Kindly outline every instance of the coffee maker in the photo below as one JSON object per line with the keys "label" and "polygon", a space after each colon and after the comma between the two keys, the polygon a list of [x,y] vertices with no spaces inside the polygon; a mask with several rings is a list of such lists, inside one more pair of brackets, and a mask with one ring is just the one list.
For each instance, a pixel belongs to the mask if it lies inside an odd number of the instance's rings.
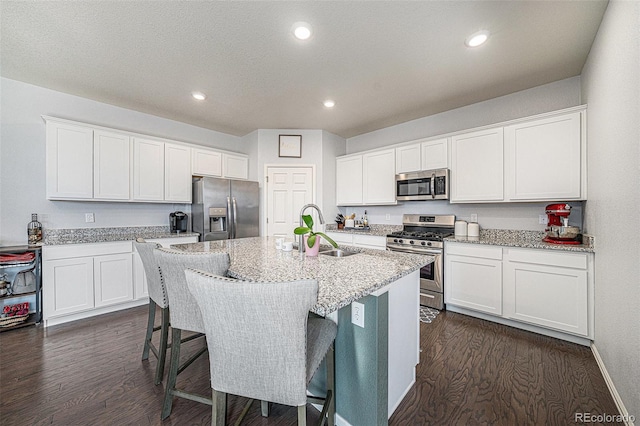
{"label": "coffee maker", "polygon": [[169,214],[170,221],[170,233],[180,233],[187,232],[188,220],[188,215],[180,211],[176,211]]}
{"label": "coffee maker", "polygon": [[564,203],[548,204],[544,210],[548,217],[548,221],[546,230],[546,235],[543,239],[544,242],[555,244],[570,244],[574,245],[582,243],[581,239],[580,228],[575,226],[569,226],[568,220],[571,210],[571,205]]}

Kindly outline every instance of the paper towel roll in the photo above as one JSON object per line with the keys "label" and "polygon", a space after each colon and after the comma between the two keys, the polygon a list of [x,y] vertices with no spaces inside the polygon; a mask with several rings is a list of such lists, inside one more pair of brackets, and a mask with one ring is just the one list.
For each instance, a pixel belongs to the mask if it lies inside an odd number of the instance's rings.
{"label": "paper towel roll", "polygon": [[479,237],[479,229],[480,231],[479,224],[477,223],[469,223],[467,229],[468,238],[469,237]]}
{"label": "paper towel roll", "polygon": [[467,230],[468,225],[466,221],[455,221],[454,230],[455,237],[456,236],[466,237],[467,236],[468,228]]}

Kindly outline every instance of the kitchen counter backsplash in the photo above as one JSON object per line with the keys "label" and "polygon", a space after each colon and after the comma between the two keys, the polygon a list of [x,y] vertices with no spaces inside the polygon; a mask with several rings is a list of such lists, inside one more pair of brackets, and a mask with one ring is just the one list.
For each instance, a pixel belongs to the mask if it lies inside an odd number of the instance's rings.
{"label": "kitchen counter backsplash", "polygon": [[169,226],[148,226],[144,227],[117,227],[95,228],[46,229],[43,230],[43,244],[48,245],[77,244],[82,243],[92,243],[134,240],[139,237],[147,239],[158,238],[187,237],[185,236],[198,236],[199,234],[190,232],[182,233],[170,233]]}
{"label": "kitchen counter backsplash", "polygon": [[501,246],[530,248],[580,252],[595,252],[595,237],[588,235],[583,235],[583,244],[579,245],[555,244],[547,243],[542,241],[546,232],[538,231],[508,230],[498,229],[480,229],[480,237],[450,237],[445,239],[445,241],[460,242]]}
{"label": "kitchen counter backsplash", "polygon": [[395,225],[373,224],[369,225],[370,230],[346,229],[337,229],[337,224],[327,224],[325,230],[327,232],[333,232],[348,233],[353,234],[364,235],[385,236],[393,232],[400,231],[403,229],[403,225]]}

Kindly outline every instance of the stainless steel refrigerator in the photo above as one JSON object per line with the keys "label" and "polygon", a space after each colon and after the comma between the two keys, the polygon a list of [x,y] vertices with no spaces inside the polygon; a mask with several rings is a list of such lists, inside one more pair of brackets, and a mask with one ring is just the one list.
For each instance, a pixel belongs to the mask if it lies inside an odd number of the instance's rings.
{"label": "stainless steel refrigerator", "polygon": [[259,236],[259,187],[258,182],[205,177],[193,177],[193,193],[191,210],[192,216],[192,231],[200,233],[200,241],[206,241],[252,237]]}

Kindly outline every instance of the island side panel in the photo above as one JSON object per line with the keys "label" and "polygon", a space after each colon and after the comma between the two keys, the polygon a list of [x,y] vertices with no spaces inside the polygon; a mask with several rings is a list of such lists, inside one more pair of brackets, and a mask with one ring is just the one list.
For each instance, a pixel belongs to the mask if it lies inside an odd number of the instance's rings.
{"label": "island side panel", "polygon": [[399,405],[415,382],[416,376],[416,367],[419,362],[420,344],[419,313],[419,271],[415,271],[393,283],[389,290],[389,339],[389,368],[388,414],[389,418]]}
{"label": "island side panel", "polygon": [[335,345],[336,367],[336,408],[338,425],[369,426],[388,425],[388,292],[377,296],[370,295],[357,300],[364,305],[364,329],[351,323],[351,304],[338,311],[338,332]]}

